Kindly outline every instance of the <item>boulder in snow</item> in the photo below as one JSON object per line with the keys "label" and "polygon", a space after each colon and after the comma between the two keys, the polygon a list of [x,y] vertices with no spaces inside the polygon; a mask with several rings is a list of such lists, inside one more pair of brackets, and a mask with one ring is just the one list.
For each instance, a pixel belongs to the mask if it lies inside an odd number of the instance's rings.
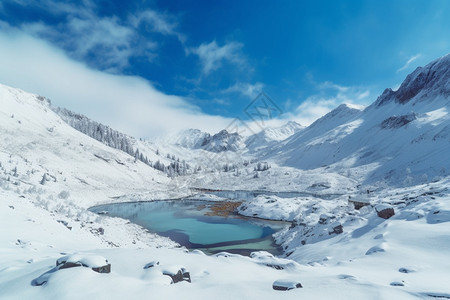
{"label": "boulder in snow", "polygon": [[111,265],[105,257],[99,256],[93,256],[71,255],[67,255],[69,256],[64,256],[60,258],[56,261],[56,266],[60,266],[60,269],[68,268],[72,267],[81,266],[90,268],[94,271],[100,273],[110,273],[111,269]]}
{"label": "boulder in snow", "polygon": [[332,231],[329,231],[329,235],[334,234],[339,234],[343,233],[343,228],[342,224],[338,223],[337,224],[333,224],[332,227]]}
{"label": "boulder in snow", "polygon": [[191,281],[190,272],[188,271],[184,268],[178,268],[170,267],[163,270],[163,275],[166,275],[172,278],[172,283],[177,283],[182,281],[186,281],[190,283],[191,283]]}
{"label": "boulder in snow", "polygon": [[148,263],[142,268],[146,269],[151,268],[155,266],[159,265],[159,261],[153,261]]}
{"label": "boulder in snow", "polygon": [[108,263],[108,260],[103,257],[99,256],[91,256],[73,255],[69,255],[59,258],[56,262],[56,266],[50,270],[44,273],[38,277],[32,280],[31,285],[36,286],[40,286],[48,282],[48,281],[55,272],[64,269],[76,267],[85,267],[89,268],[98,273],[110,273],[111,269],[111,264]]}
{"label": "boulder in snow", "polygon": [[384,219],[388,219],[396,214],[393,207],[389,205],[385,204],[380,204],[374,207],[377,212],[377,215],[382,218]]}
{"label": "boulder in snow", "polygon": [[273,284],[273,289],[276,290],[282,291],[286,291],[298,288],[302,288],[302,287],[301,283],[297,281],[287,280],[276,280]]}
{"label": "boulder in snow", "polygon": [[381,252],[385,252],[385,251],[384,247],[380,246],[375,246],[371,248],[364,254],[367,255],[371,255],[375,253]]}
{"label": "boulder in snow", "polygon": [[389,284],[392,286],[404,286],[405,285],[403,281],[402,282],[396,281],[392,282]]}

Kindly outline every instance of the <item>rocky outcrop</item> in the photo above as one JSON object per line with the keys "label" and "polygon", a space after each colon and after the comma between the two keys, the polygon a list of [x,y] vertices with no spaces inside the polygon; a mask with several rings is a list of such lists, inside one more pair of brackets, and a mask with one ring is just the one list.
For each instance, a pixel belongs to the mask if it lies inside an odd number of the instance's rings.
{"label": "rocky outcrop", "polygon": [[417,119],[417,115],[414,113],[410,113],[406,115],[397,116],[393,116],[386,119],[381,123],[381,128],[386,129],[394,129],[402,127],[411,122]]}
{"label": "rocky outcrop", "polygon": [[148,263],[142,268],[144,269],[148,269],[159,265],[159,261],[153,261]]}
{"label": "rocky outcrop", "polygon": [[237,132],[233,133],[229,133],[227,130],[223,130],[218,133],[212,136],[208,134],[203,140],[200,147],[208,151],[215,152],[232,151],[236,151],[240,149],[244,146],[244,139]]}
{"label": "rocky outcrop", "polygon": [[190,271],[189,273],[185,268],[181,268],[176,271],[175,271],[168,269],[163,271],[163,275],[166,275],[172,278],[172,283],[177,283],[182,281],[186,281],[190,283],[191,283]]}
{"label": "rocky outcrop", "polygon": [[273,284],[273,289],[275,290],[282,291],[286,291],[291,290],[297,288],[301,288],[303,287],[301,283],[296,281],[284,280],[276,280]]}
{"label": "rocky outcrop", "polygon": [[377,214],[380,218],[387,219],[388,219],[396,214],[393,207],[389,205],[380,204],[375,207],[376,212],[377,210]]}
{"label": "rocky outcrop", "polygon": [[329,235],[334,234],[339,234],[343,233],[343,226],[340,224],[338,224],[332,227],[332,231],[329,231]]}
{"label": "rocky outcrop", "polygon": [[420,98],[424,97],[432,98],[432,96],[439,97],[450,97],[450,54],[446,55],[430,63],[424,67],[419,67],[413,72],[407,76],[397,91],[394,91],[390,88],[385,90],[381,96],[379,96],[375,104],[378,107],[390,102],[394,101],[401,104],[405,104],[414,98]]}

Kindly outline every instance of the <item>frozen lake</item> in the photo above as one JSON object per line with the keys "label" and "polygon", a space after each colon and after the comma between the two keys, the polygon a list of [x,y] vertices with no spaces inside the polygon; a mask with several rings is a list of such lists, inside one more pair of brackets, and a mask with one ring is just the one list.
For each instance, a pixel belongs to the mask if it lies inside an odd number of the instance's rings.
{"label": "frozen lake", "polygon": [[105,213],[109,216],[127,219],[146,228],[150,231],[169,238],[190,249],[199,249],[205,252],[212,253],[223,251],[247,255],[253,251],[263,250],[279,255],[279,251],[273,243],[272,234],[284,227],[289,223],[262,220],[239,216],[233,214],[217,215],[217,206],[224,202],[215,202],[192,200],[170,200],[166,201],[138,202],[113,204],[97,206],[90,209],[94,213]]}

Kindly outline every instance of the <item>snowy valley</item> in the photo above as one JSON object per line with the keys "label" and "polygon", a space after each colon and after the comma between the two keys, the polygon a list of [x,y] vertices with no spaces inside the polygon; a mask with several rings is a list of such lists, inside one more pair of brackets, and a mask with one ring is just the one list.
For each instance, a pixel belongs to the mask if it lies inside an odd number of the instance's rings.
{"label": "snowy valley", "polygon": [[[0,246],[0,299],[79,299],[89,297],[100,299],[140,299],[151,296],[158,299],[182,298],[187,299],[297,299],[301,297],[308,299],[450,299],[450,261],[448,257],[450,246],[450,54],[410,73],[397,91],[388,89],[366,108],[343,104],[307,127],[291,121],[280,127],[268,128],[248,136],[223,130],[215,134],[189,129],[164,139],[150,141],[133,138],[79,114],[51,106],[49,99],[0,84]],[[184,247],[127,220],[88,211],[95,205],[124,202],[181,199],[186,198],[239,203],[234,213],[243,216],[290,222],[272,237],[283,253],[277,256],[264,251],[255,251],[249,256],[223,252],[208,255],[201,251]],[[62,268],[50,273],[42,285],[32,285],[37,278],[56,267],[56,259],[73,254],[89,257],[105,257],[111,265],[111,273],[96,273],[88,267]],[[254,197],[234,199],[210,191],[255,191]],[[179,282],[174,277],[183,275]]]}

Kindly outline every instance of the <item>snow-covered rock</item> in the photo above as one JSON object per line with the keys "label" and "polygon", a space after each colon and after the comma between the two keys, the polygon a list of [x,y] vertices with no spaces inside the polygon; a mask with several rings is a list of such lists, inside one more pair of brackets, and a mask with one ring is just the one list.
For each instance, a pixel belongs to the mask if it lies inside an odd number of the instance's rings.
{"label": "snow-covered rock", "polygon": [[377,215],[381,218],[385,219],[389,219],[391,217],[395,215],[395,213],[394,209],[391,205],[383,204],[379,204],[375,206],[375,210],[377,211]]}
{"label": "snow-covered rock", "polygon": [[301,283],[297,281],[287,280],[275,280],[273,284],[273,289],[276,290],[286,291],[291,290],[297,288],[301,288],[303,287]]}

